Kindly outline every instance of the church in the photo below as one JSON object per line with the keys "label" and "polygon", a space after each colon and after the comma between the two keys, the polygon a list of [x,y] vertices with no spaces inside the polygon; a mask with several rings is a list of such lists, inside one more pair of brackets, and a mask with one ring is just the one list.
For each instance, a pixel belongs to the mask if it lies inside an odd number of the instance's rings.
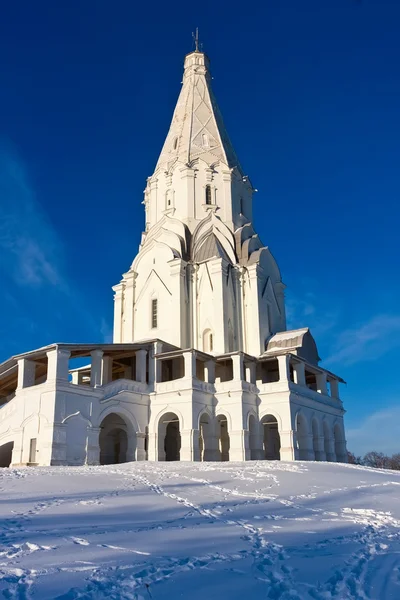
{"label": "church", "polygon": [[[145,225],[137,255],[114,289],[114,317],[113,344],[56,343],[12,357],[0,365],[0,466],[41,465],[93,465],[140,461],[220,461],[275,460],[347,461],[343,406],[338,385],[344,381],[337,375],[321,367],[317,347],[309,329],[286,330],[284,286],[278,266],[269,248],[262,244],[253,222],[252,205],[255,188],[242,168],[227,133],[211,87],[209,58],[197,47],[185,57],[182,87],[165,142],[153,174],[148,178],[144,194]],[[73,368],[78,358],[83,366]]]}

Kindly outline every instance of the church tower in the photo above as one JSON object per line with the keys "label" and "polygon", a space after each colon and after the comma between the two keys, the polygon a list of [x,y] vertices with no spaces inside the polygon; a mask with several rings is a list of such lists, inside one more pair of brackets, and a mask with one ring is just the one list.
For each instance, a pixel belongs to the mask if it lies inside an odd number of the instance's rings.
{"label": "church tower", "polygon": [[254,188],[241,166],[227,133],[211,87],[210,64],[206,54],[200,51],[196,49],[185,57],[182,87],[167,135],[153,175],[148,178],[144,194],[145,228],[137,256],[119,284],[115,286],[114,342],[134,342],[158,338],[179,348],[192,348],[214,354],[221,354],[241,350],[256,357],[262,354],[270,337],[277,332],[286,330],[284,288],[278,266],[268,248],[263,246],[254,228],[252,207]]}

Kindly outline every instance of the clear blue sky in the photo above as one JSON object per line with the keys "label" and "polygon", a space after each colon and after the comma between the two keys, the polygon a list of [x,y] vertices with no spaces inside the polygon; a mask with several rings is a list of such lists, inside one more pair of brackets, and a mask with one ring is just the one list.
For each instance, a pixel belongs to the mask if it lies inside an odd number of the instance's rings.
{"label": "clear blue sky", "polygon": [[349,447],[359,453],[375,447],[389,452],[400,451],[400,371],[399,366],[400,332],[399,240],[400,200],[400,1],[394,0],[291,0],[237,3],[200,2],[194,5],[178,0],[173,3],[92,0],[63,2],[22,0],[3,4],[0,33],[0,359],[55,341],[109,341],[111,332],[113,304],[111,286],[117,283],[136,253],[144,220],[142,201],[146,177],[152,173],[168,127],[180,87],[184,54],[192,49],[191,34],[196,25],[211,60],[214,88],[230,135],[243,166],[258,191],[254,201],[255,227],[278,261],[287,287],[288,327],[311,326],[326,366],[349,382],[342,394],[346,405]]}

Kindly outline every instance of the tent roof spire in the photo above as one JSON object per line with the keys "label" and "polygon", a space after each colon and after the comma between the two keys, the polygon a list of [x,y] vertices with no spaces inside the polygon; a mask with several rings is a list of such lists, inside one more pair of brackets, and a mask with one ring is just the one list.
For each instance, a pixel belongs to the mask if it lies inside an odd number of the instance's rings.
{"label": "tent roof spire", "polygon": [[195,49],[186,55],[184,63],[183,85],[176,105],[170,128],[158,161],[156,169],[162,168],[167,171],[178,161],[185,164],[190,164],[197,159],[201,159],[211,167],[219,162],[226,164],[231,169],[236,168],[243,174],[241,167],[226,130],[215,97],[211,88],[211,79],[208,56],[200,49],[198,27],[193,36]]}

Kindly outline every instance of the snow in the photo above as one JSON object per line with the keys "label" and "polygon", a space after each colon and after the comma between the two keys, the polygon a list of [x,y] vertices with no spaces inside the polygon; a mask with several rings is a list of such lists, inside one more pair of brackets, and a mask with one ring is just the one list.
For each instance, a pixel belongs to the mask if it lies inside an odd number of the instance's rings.
{"label": "snow", "polygon": [[52,600],[92,599],[155,600],[167,598],[220,599],[324,600],[335,599],[380,600],[400,598],[400,472],[369,469],[365,467],[324,463],[293,463],[262,461],[242,463],[155,463],[143,462],[100,467],[68,467],[0,469],[0,593],[6,598]]}

